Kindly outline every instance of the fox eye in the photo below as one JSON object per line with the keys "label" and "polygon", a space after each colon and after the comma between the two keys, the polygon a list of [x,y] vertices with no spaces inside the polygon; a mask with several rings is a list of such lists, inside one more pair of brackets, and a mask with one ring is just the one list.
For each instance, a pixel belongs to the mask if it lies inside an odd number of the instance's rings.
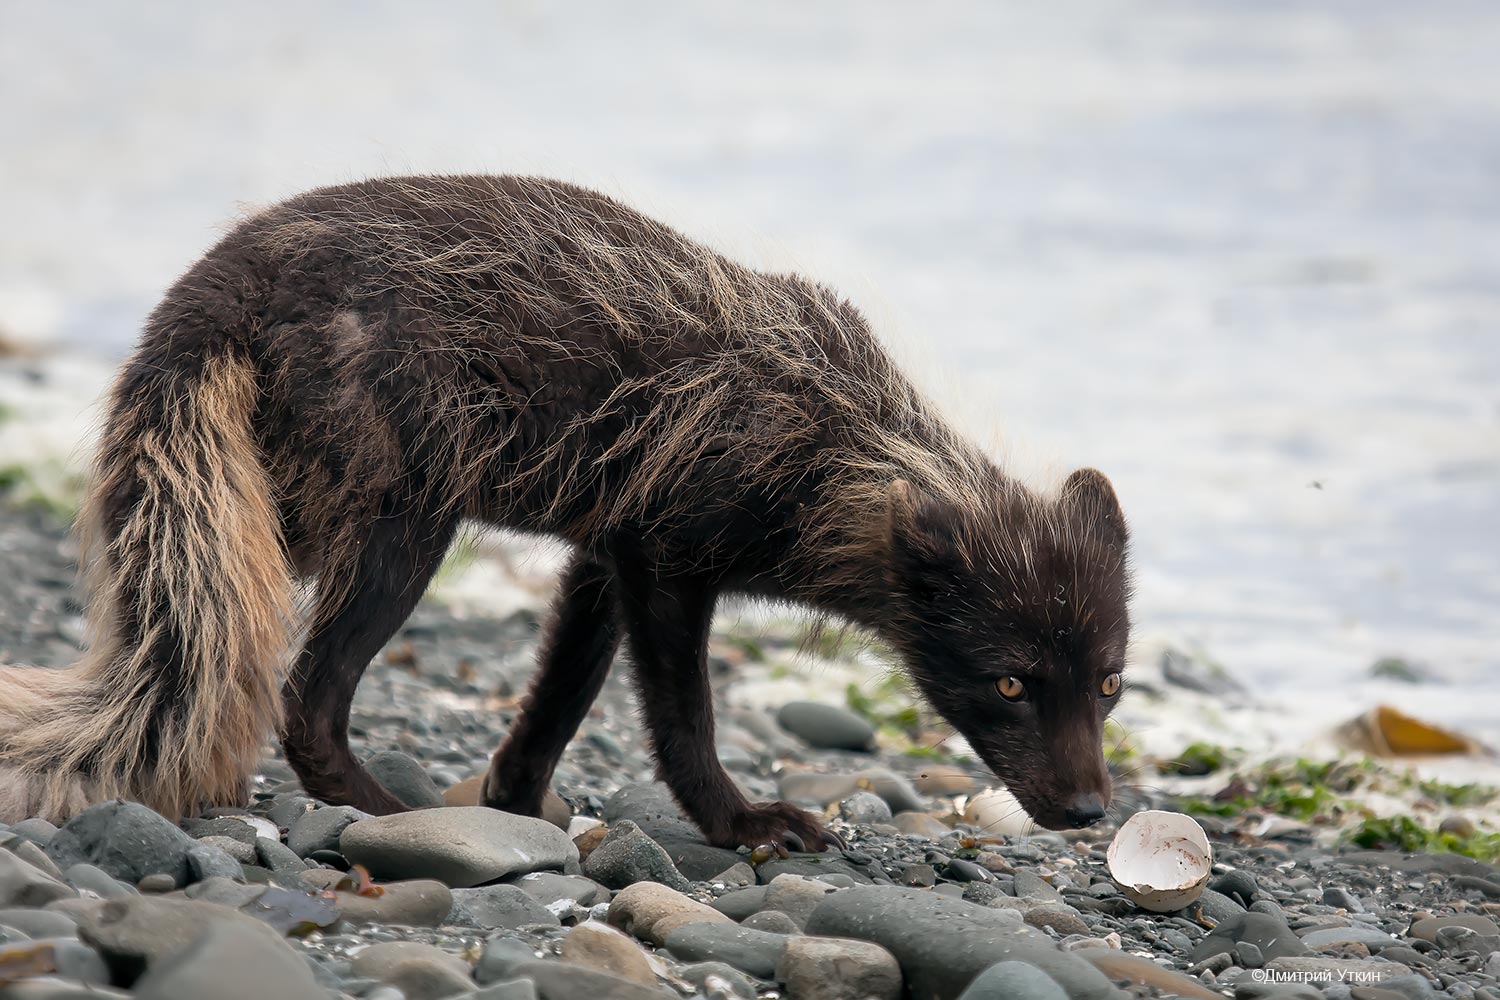
{"label": "fox eye", "polygon": [[1026,694],[1025,684],[1015,676],[1008,675],[997,679],[996,688],[1001,697],[1008,701],[1015,702],[1023,700]]}
{"label": "fox eye", "polygon": [[1105,697],[1113,697],[1120,692],[1122,681],[1121,675],[1117,672],[1108,675],[1100,682],[1100,693]]}

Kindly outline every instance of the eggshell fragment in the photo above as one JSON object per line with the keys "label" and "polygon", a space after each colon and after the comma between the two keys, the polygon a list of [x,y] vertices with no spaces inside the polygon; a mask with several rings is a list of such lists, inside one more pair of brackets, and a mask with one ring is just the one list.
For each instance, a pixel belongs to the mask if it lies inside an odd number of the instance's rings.
{"label": "eggshell fragment", "polygon": [[1108,849],[1107,860],[1110,872],[1125,894],[1142,908],[1155,912],[1173,912],[1186,907],[1199,897],[1207,883],[1212,865],[1212,851],[1205,832],[1197,822],[1183,814],[1152,810],[1139,812],[1123,824]]}

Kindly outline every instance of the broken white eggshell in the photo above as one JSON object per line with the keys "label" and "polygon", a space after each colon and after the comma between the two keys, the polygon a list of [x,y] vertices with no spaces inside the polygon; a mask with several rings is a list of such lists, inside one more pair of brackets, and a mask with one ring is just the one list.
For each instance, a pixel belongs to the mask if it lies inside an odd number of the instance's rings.
{"label": "broken white eggshell", "polygon": [[1108,849],[1107,860],[1110,873],[1126,895],[1142,908],[1155,912],[1173,912],[1186,907],[1199,897],[1207,883],[1212,865],[1212,851],[1205,832],[1197,822],[1186,815],[1164,811],[1151,810],[1137,813],[1123,824]]}

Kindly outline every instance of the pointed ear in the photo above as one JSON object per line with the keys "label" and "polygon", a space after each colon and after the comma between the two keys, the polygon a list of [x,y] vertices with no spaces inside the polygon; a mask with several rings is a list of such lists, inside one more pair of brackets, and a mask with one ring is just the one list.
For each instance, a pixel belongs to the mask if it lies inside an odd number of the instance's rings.
{"label": "pointed ear", "polygon": [[1082,468],[1071,473],[1064,482],[1058,505],[1070,513],[1076,513],[1085,524],[1102,528],[1115,535],[1122,544],[1128,539],[1128,531],[1123,513],[1113,486],[1103,473],[1094,468]]}

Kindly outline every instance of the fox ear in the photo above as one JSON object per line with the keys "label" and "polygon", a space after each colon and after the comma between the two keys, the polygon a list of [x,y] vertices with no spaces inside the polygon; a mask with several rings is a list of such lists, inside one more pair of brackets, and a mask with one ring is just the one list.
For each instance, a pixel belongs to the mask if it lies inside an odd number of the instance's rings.
{"label": "fox ear", "polygon": [[1081,468],[1070,474],[1062,486],[1059,504],[1064,510],[1078,515],[1086,524],[1101,528],[1113,535],[1123,544],[1128,538],[1128,531],[1122,509],[1111,482],[1102,472],[1092,468]]}

